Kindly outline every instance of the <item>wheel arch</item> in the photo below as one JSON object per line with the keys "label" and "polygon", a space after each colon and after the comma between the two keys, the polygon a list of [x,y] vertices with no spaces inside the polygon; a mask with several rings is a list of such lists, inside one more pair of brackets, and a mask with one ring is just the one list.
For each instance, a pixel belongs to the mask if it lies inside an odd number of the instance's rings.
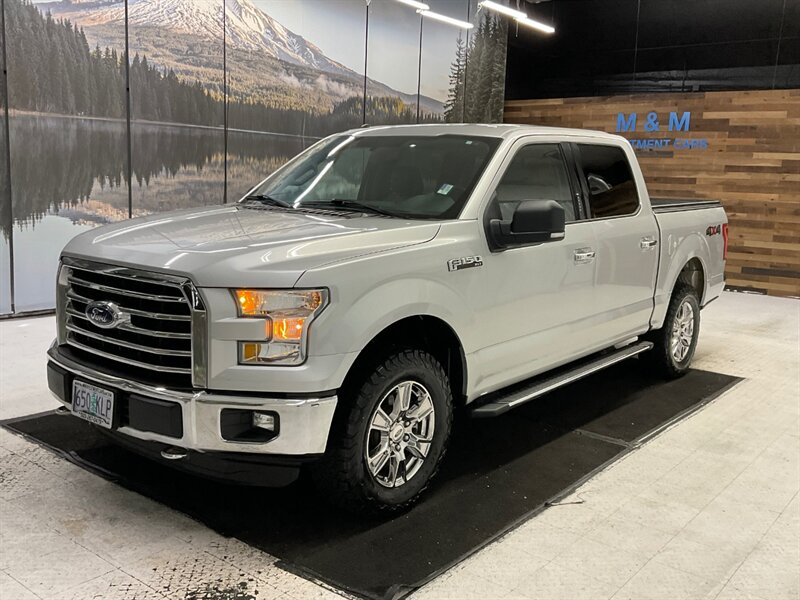
{"label": "wheel arch", "polygon": [[679,282],[686,282],[696,290],[700,306],[703,307],[708,289],[708,269],[707,265],[708,247],[704,239],[698,234],[692,234],[684,238],[680,243],[673,247],[668,243],[671,251],[662,251],[661,260],[669,265],[663,275],[659,275],[655,297],[655,308],[651,322],[651,329],[657,329],[661,327],[665,318],[669,302]]}
{"label": "wheel arch", "polygon": [[362,348],[345,377],[342,388],[350,388],[382,358],[393,351],[412,348],[427,351],[439,361],[448,376],[455,404],[461,405],[465,402],[467,386],[467,362],[463,344],[452,326],[440,317],[428,314],[417,314],[401,318],[384,327]]}
{"label": "wheel arch", "polygon": [[704,266],[701,260],[696,256],[689,259],[678,274],[672,287],[671,296],[680,284],[686,284],[694,288],[697,294],[699,303],[702,306],[706,288],[706,275]]}

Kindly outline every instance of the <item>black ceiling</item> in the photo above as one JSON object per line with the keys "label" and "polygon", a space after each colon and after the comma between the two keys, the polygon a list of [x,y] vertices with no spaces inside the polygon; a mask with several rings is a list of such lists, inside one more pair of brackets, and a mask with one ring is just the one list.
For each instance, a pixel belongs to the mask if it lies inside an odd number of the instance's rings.
{"label": "black ceiling", "polygon": [[506,97],[512,99],[601,95],[632,92],[783,88],[800,87],[800,0],[550,0],[537,3],[521,1],[520,6],[532,17],[554,25],[556,33],[549,36],[524,27],[510,27],[507,72]]}

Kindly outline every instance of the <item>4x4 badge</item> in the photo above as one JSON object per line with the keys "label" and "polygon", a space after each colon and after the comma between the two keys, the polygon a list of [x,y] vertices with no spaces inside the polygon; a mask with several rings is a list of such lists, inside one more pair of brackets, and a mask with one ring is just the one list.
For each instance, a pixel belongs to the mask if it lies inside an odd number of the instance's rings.
{"label": "4x4 badge", "polygon": [[483,265],[483,262],[481,256],[471,256],[467,257],[455,258],[447,261],[448,271],[454,271],[474,267],[479,267]]}

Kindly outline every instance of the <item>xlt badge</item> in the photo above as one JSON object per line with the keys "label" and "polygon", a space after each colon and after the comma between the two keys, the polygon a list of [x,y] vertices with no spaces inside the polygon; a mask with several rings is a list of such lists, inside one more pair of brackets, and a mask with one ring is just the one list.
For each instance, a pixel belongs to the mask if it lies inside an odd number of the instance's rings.
{"label": "xlt badge", "polygon": [[468,257],[455,258],[447,261],[448,271],[454,271],[474,267],[479,267],[483,265],[481,256],[470,256]]}

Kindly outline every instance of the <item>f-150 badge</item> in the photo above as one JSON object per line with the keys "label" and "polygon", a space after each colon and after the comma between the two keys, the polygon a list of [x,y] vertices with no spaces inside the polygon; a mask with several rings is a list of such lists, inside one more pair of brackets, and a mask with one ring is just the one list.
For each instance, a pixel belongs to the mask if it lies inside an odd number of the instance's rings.
{"label": "f-150 badge", "polygon": [[475,267],[479,267],[483,265],[481,256],[471,256],[465,257],[451,259],[447,261],[448,271],[455,271]]}

